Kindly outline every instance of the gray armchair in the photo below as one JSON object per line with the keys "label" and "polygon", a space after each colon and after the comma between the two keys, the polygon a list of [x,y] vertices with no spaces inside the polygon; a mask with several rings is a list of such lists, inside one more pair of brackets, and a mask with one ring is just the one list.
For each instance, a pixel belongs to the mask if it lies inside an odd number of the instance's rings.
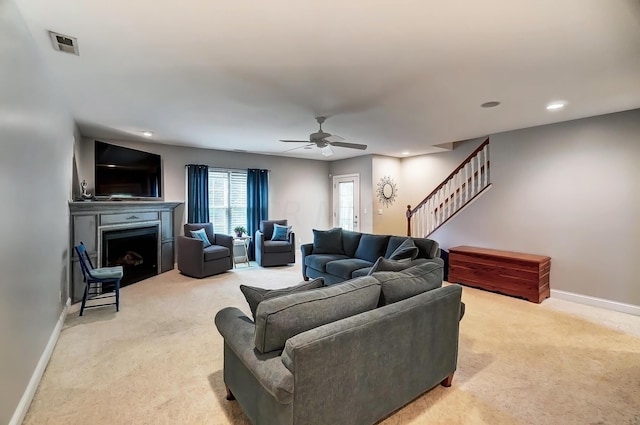
{"label": "gray armchair", "polygon": [[259,229],[256,231],[254,241],[256,262],[262,267],[286,265],[291,263],[295,263],[295,236],[294,232],[290,232],[288,240],[284,241],[271,241],[274,229],[274,224],[287,226],[289,221],[285,220],[261,220]]}
{"label": "gray armchair", "polygon": [[[200,278],[221,273],[233,268],[233,238],[228,235],[215,233],[211,223],[193,223],[184,225],[184,235],[177,236],[178,262],[178,268],[181,273],[193,277]],[[204,229],[207,236],[212,245],[205,248],[202,240],[191,237],[191,231]]]}

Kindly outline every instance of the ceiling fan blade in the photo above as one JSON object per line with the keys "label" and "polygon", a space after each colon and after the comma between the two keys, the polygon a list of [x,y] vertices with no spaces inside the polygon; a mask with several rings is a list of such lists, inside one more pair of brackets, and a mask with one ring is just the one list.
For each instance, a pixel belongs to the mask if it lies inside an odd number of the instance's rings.
{"label": "ceiling fan blade", "polygon": [[309,140],[280,140],[281,142],[298,143],[310,143]]}
{"label": "ceiling fan blade", "polygon": [[332,135],[323,138],[328,142],[333,143],[338,142],[342,142],[346,140],[346,139],[336,135]]}
{"label": "ceiling fan blade", "polygon": [[337,147],[349,148],[353,149],[366,150],[368,145],[350,143],[336,142],[331,142],[330,145]]}
{"label": "ceiling fan blade", "polygon": [[297,146],[293,148],[285,150],[282,152],[284,153],[300,149],[307,149],[313,147],[315,147],[315,144],[307,142],[306,142],[307,144],[303,146]]}

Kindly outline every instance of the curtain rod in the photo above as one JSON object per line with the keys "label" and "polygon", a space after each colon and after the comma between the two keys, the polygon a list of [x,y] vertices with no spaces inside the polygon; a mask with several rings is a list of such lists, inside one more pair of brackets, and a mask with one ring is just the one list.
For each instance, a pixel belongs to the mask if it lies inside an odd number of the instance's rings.
{"label": "curtain rod", "polygon": [[[205,165],[210,168],[212,169],[226,171],[246,171],[250,168],[241,168],[243,169],[238,168],[220,167],[212,166],[204,164],[187,164],[186,163],[185,168],[191,165]],[[267,169],[263,171],[265,171],[269,172],[272,170],[268,169]]]}

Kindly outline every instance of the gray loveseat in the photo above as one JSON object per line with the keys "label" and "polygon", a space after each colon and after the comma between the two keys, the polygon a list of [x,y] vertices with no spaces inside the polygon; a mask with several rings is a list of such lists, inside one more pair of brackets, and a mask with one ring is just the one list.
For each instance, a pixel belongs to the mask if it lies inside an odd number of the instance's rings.
{"label": "gray loveseat", "polygon": [[379,272],[335,285],[266,299],[257,306],[255,323],[239,309],[231,307],[220,310],[214,321],[224,340],[224,379],[229,400],[236,399],[253,425],[285,424],[290,425],[365,425],[377,422],[438,384],[450,386],[456,369],[462,288],[456,284],[443,287],[424,277],[435,272],[430,264],[423,264],[398,272]]}
{"label": "gray loveseat", "polygon": [[429,261],[444,265],[443,259],[439,258],[440,251],[438,242],[427,238],[414,238],[402,236],[379,235],[348,231],[339,228],[335,228],[327,231],[314,230],[314,243],[310,243],[301,245],[302,274],[304,279],[323,277],[326,285],[336,284],[355,277],[366,276],[379,257],[391,258],[393,254],[407,239],[411,239],[417,248],[417,255],[412,261],[417,264]]}

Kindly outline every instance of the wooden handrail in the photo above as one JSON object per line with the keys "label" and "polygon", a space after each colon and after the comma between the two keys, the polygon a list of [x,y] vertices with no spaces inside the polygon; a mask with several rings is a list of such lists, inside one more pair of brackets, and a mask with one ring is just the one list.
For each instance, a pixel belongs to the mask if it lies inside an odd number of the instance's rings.
{"label": "wooden handrail", "polygon": [[451,178],[457,173],[479,153],[485,146],[489,144],[489,138],[488,138],[470,154],[457,168],[444,179],[440,185],[439,185],[427,196],[417,205],[411,210],[408,205],[407,218],[410,223],[410,219],[413,214],[428,201],[428,199],[440,190],[447,182]]}

